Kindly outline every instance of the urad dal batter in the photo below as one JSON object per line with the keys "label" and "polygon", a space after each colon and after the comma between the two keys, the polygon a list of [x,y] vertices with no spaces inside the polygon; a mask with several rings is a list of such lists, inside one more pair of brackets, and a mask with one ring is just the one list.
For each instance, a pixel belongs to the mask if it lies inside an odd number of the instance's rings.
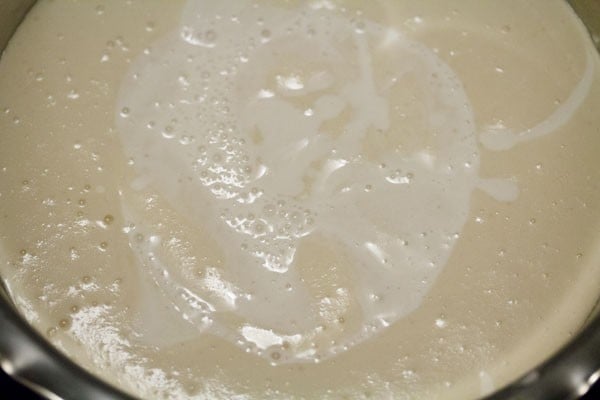
{"label": "urad dal batter", "polygon": [[0,251],[2,276],[23,316],[60,349],[90,371],[142,398],[471,398],[493,392],[548,357],[584,323],[600,292],[599,227],[600,71],[597,54],[581,23],[564,1],[213,1],[41,1],[32,9],[0,60]]}

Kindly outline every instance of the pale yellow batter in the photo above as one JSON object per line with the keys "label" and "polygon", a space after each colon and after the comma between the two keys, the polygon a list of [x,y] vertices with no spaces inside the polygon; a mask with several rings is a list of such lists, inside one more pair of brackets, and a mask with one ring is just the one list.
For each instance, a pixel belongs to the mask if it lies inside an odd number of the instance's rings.
{"label": "pale yellow batter", "polygon": [[54,344],[88,370],[142,398],[400,398],[475,398],[500,388],[551,355],[583,324],[600,293],[600,184],[600,72],[598,55],[580,22],[564,1],[219,1],[213,0],[104,2],[41,0],[26,18],[0,60],[0,273],[22,314]]}

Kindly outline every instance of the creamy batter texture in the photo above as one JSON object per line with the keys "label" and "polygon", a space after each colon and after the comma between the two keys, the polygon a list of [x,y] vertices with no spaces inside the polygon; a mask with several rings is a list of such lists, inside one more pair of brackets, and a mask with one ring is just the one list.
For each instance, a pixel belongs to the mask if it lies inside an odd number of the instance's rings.
{"label": "creamy batter texture", "polygon": [[142,398],[473,398],[493,392],[551,355],[584,323],[600,293],[599,225],[600,74],[598,54],[581,23],[563,1],[271,1],[109,1],[100,3],[46,0],[36,4],[0,59],[0,273],[22,314],[55,345],[87,369]]}

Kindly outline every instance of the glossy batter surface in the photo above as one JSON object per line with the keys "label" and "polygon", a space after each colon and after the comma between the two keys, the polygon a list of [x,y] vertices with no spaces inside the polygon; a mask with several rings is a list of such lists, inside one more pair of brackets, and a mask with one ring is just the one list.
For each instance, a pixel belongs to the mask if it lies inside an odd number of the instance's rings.
{"label": "glossy batter surface", "polygon": [[374,1],[112,1],[102,2],[39,1],[0,58],[0,272],[21,311],[52,343],[89,370],[142,398],[473,398],[496,390],[549,356],[582,325],[600,293],[599,226],[600,73],[598,55],[579,20],[562,1]]}

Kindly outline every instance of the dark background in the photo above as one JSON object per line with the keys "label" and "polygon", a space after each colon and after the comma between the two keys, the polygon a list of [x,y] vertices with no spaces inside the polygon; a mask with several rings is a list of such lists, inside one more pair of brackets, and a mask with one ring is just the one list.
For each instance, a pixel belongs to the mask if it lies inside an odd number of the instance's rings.
{"label": "dark background", "polygon": [[[13,400],[11,399],[20,400],[44,400],[13,380],[0,370],[0,399]],[[600,399],[600,382],[593,386],[591,392],[580,400],[596,400]]]}

